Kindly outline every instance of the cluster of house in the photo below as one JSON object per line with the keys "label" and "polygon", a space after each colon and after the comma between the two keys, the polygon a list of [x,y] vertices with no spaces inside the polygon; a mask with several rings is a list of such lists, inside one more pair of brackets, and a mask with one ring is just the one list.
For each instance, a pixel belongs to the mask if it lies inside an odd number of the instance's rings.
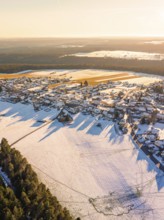
{"label": "cluster of house", "polygon": [[142,150],[152,159],[154,163],[159,165],[162,170],[164,171],[164,140],[160,138],[159,129],[152,127],[150,127],[152,128],[145,131],[142,131],[142,129],[132,129],[131,134],[133,138],[133,139]]}
{"label": "cluster of house", "polygon": [[[130,83],[128,82],[115,82],[111,81],[93,86],[89,86],[86,80],[85,84],[72,82],[68,79],[57,79],[49,77],[30,78],[24,77],[23,78],[4,80],[0,80],[0,100],[15,103],[20,102],[24,104],[33,104],[35,111],[42,110],[49,111],[53,108],[62,109],[66,109],[69,113],[74,114],[81,112],[85,115],[90,115],[94,116],[98,119],[102,119],[116,121],[119,129],[123,133],[127,133],[130,127],[136,127],[137,129],[138,124],[153,124],[157,122],[164,124],[164,81],[156,82],[148,86]],[[147,144],[148,138],[154,137],[154,144],[159,142],[157,134],[151,134],[138,139],[136,140],[144,140],[143,144]],[[163,149],[156,153],[163,158],[164,158]],[[153,146],[156,151],[157,145],[152,145],[148,147],[149,152]],[[56,85],[51,88],[50,85]],[[65,116],[62,116],[61,121]]]}
{"label": "cluster of house", "polygon": [[19,102],[23,104],[33,104],[35,110],[39,110],[39,107],[49,105],[49,100],[48,102],[49,96],[49,87],[51,87],[51,85],[56,85],[61,83],[65,83],[69,81],[69,79],[59,79],[48,77],[34,77],[36,78],[20,77],[22,78],[8,79],[1,79],[0,82],[0,99],[1,101],[5,101],[13,103],[17,103]]}
{"label": "cluster of house", "polygon": [[[164,88],[163,82],[154,83],[148,87],[142,85],[132,84],[125,82],[110,82],[112,81],[94,86],[89,86],[78,83],[69,83],[67,79],[56,79],[47,77],[41,78],[31,78],[23,77],[23,78],[4,80],[0,80],[0,97],[1,101],[6,101],[14,103],[33,104],[35,111],[44,109],[48,111],[52,108],[64,108],[68,111],[73,114],[80,112],[87,115],[88,114],[95,116],[99,119],[115,120],[119,119],[120,124],[120,128],[126,126],[127,122],[132,123],[136,121],[143,123],[159,122],[164,124],[164,93],[157,88]],[[51,88],[50,85],[57,85]]]}

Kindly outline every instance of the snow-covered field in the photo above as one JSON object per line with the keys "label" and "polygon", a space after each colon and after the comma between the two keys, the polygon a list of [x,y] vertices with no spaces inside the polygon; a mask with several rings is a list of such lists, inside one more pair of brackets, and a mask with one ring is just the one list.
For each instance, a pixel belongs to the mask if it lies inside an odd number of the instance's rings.
{"label": "snow-covered field", "polygon": [[[41,77],[42,76],[50,76],[63,78],[69,78],[74,81],[78,80],[89,79],[94,78],[95,81],[97,77],[97,80],[100,84],[104,79],[104,78],[108,79],[109,77],[109,80],[127,81],[130,83],[145,84],[149,84],[154,82],[159,81],[164,79],[164,77],[150,74],[138,73],[126,71],[120,71],[100,70],[89,69],[81,70],[75,69],[69,70],[63,69],[59,70],[55,69],[57,70],[46,70],[34,71],[30,73],[30,75],[35,76]],[[132,76],[138,76],[137,81],[136,78],[130,78]],[[119,74],[119,78],[118,76]]]}
{"label": "snow-covered field", "polygon": [[156,41],[148,41],[143,43],[148,44],[159,45],[164,44],[164,41],[158,40]]}
{"label": "snow-covered field", "polygon": [[[164,173],[157,168],[144,154],[143,152],[137,149],[129,135],[122,136],[118,136],[112,122],[102,121],[102,128],[96,126],[96,119],[90,116],[84,116],[79,114],[74,117],[73,124],[64,126],[60,122],[55,121],[45,126],[23,139],[14,146],[24,155],[33,166],[39,177],[50,189],[53,194],[57,196],[59,200],[64,206],[68,207],[73,214],[84,219],[102,220],[113,219],[121,219],[125,220],[129,219],[162,220],[164,215]],[[0,102],[0,138],[4,137],[8,139],[10,144],[42,125],[37,120],[54,117],[58,113],[54,110],[48,113],[42,111],[35,113],[30,105],[15,104]]]}
{"label": "snow-covered field", "polygon": [[98,84],[99,83],[104,83],[104,82],[109,80],[114,81],[126,81],[130,83],[144,84],[148,84],[156,82],[164,79],[164,77],[151,74],[140,73],[128,71],[119,71],[105,70],[97,69],[99,70],[93,69],[86,69],[82,70],[78,69],[69,69],[71,70],[65,69],[48,69],[46,70],[40,70],[36,71],[32,70],[28,70],[16,73],[17,74],[0,74],[0,78],[5,79],[25,77],[25,76],[30,77],[52,77],[62,79],[68,78],[73,82],[77,81],[77,82],[81,81],[88,80],[92,81]]}
{"label": "snow-covered field", "polygon": [[79,53],[73,54],[70,56],[85,57],[100,57],[98,58],[105,57],[103,58],[108,57],[120,59],[129,59],[146,60],[164,60],[164,54],[156,53],[139,52],[133,51],[125,51],[118,50],[114,51],[97,51],[86,53]]}
{"label": "snow-covered field", "polygon": [[58,45],[55,47],[60,48],[81,48],[85,46],[86,45],[69,45],[71,44],[66,45],[62,44],[64,45]]}
{"label": "snow-covered field", "polygon": [[45,76],[43,77],[48,76],[63,76],[61,75],[66,74],[70,72],[70,71],[74,71],[73,70],[69,70],[59,69],[47,69],[49,70],[44,70],[32,71],[30,74],[30,75],[35,76],[40,76],[38,77]]}

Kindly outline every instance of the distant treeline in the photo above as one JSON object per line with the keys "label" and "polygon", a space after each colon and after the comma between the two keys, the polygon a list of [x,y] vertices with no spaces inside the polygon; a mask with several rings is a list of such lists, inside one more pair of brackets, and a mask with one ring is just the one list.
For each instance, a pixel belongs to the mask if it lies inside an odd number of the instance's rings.
{"label": "distant treeline", "polygon": [[164,76],[164,61],[152,61],[130,60],[119,59],[105,58],[107,59],[99,58],[93,58],[69,57],[65,57],[60,60],[60,63],[59,61],[55,63],[50,63],[44,64],[44,62],[42,63],[36,63],[28,64],[30,63],[22,64],[24,63],[14,64],[0,64],[0,73],[15,73],[20,71],[29,70],[51,69],[102,69],[106,70],[127,71],[132,71],[141,73],[145,73]]}
{"label": "distant treeline", "polygon": [[123,71],[131,71],[154,74],[159,75],[164,75],[164,61],[155,61],[147,60],[149,61],[139,60],[118,59],[110,58],[98,58],[69,56],[72,54],[106,50],[112,51],[113,50],[146,52],[149,53],[159,53],[164,54],[164,44],[148,44],[144,42],[158,41],[159,40],[164,41],[164,38],[118,38],[114,37],[112,38],[65,38],[61,38],[21,39],[0,39],[0,73],[14,73],[20,71],[31,69],[33,70],[46,69],[86,69],[90,68],[95,69],[114,70]]}
{"label": "distant treeline", "polygon": [[72,38],[56,38],[30,39],[0,39],[0,73],[13,73],[21,71],[30,69],[34,70],[45,69],[86,69],[86,68],[110,70],[127,71],[131,71],[154,74],[159,75],[164,75],[164,61],[150,61],[138,60],[116,59],[107,57],[103,58],[80,57],[70,56],[72,54],[106,50],[113,51],[111,50],[131,51],[153,53],[159,53],[164,54],[164,44],[147,44],[144,42],[151,41],[156,41],[160,40],[164,41],[164,38],[94,38],[76,38],[78,39]]}
{"label": "distant treeline", "polygon": [[0,177],[0,219],[5,220],[71,220],[73,219],[67,209],[62,207],[59,203],[56,197],[53,196],[43,183],[39,182],[36,174],[33,170],[30,164],[28,164],[27,159],[23,158],[19,151],[15,149],[10,147],[6,139],[2,139],[0,147],[0,166],[10,179],[12,184],[11,188],[4,185],[2,180]]}

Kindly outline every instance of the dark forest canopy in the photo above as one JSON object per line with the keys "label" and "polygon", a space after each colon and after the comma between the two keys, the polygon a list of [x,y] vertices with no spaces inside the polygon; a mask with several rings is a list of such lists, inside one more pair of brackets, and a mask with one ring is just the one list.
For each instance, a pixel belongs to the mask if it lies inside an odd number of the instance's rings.
{"label": "dark forest canopy", "polygon": [[154,53],[159,53],[164,54],[164,44],[145,44],[145,42],[153,41],[164,40],[160,38],[128,38],[130,39],[123,38],[119,38],[111,39],[113,38],[90,39],[92,38],[86,39],[64,39],[66,38],[60,39],[48,39],[24,39],[0,40],[0,73],[12,73],[24,70],[33,69],[31,70],[46,69],[84,69],[88,68],[99,69],[115,70],[124,71],[131,71],[147,73],[160,75],[164,75],[164,60],[159,61],[130,60],[123,59],[105,58],[92,58],[86,57],[64,56],[71,54],[89,52],[104,50],[121,50],[141,52]]}
{"label": "dark forest canopy", "polygon": [[0,219],[7,220],[68,220],[73,220],[68,210],[62,207],[55,196],[53,196],[43,183],[40,183],[37,177],[37,175],[33,170],[30,164],[28,164],[27,159],[23,158],[19,151],[13,148],[11,148],[6,139],[2,139],[1,143],[0,152],[0,166],[2,169],[8,176],[11,181],[11,186],[5,187],[1,178],[0,179]]}
{"label": "dark forest canopy", "polygon": [[[129,61],[125,60],[118,59],[114,59],[114,61],[111,60],[113,59],[109,59],[107,63],[107,58],[105,61],[98,58],[88,58],[87,62],[84,58],[72,58],[71,65],[67,62],[63,64],[8,64],[0,65],[0,73],[15,73],[26,70],[34,70],[55,69],[99,69],[106,70],[127,71],[132,71],[141,73],[145,73],[164,76],[164,62],[156,61],[150,63],[149,61],[139,61],[141,62],[135,61],[130,61],[131,65],[129,65]],[[69,59],[71,60],[71,56]],[[79,60],[80,62],[77,61]]]}

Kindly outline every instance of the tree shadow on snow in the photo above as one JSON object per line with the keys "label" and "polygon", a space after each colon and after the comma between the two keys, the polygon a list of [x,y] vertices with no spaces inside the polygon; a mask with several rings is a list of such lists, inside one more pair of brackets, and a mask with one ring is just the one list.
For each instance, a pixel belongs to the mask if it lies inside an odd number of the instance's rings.
{"label": "tree shadow on snow", "polygon": [[31,105],[15,104],[10,103],[0,102],[0,115],[5,115],[2,117],[10,117],[14,119],[17,119],[13,122],[8,124],[7,127],[11,126],[20,122],[32,120],[34,120],[34,123],[30,126],[33,127],[40,127],[44,122],[45,121],[46,123],[47,115],[50,121],[57,113],[56,109],[49,112],[48,113],[42,110],[42,111],[35,112],[32,107]]}
{"label": "tree shadow on snow", "polygon": [[158,168],[155,164],[138,146],[134,141],[131,136],[130,138],[131,140],[134,145],[135,149],[135,151],[133,151],[133,155],[137,155],[136,160],[137,163],[143,162],[142,161],[146,163],[146,168],[148,172],[153,172],[155,175],[154,181],[156,181],[157,187],[159,192],[164,186],[164,172]]}
{"label": "tree shadow on snow", "polygon": [[55,121],[53,122],[52,122],[48,128],[48,130],[50,130],[44,137],[39,140],[39,142],[43,141],[44,140],[60,129],[64,126],[63,125],[62,123],[58,123],[56,126],[56,121]]}

